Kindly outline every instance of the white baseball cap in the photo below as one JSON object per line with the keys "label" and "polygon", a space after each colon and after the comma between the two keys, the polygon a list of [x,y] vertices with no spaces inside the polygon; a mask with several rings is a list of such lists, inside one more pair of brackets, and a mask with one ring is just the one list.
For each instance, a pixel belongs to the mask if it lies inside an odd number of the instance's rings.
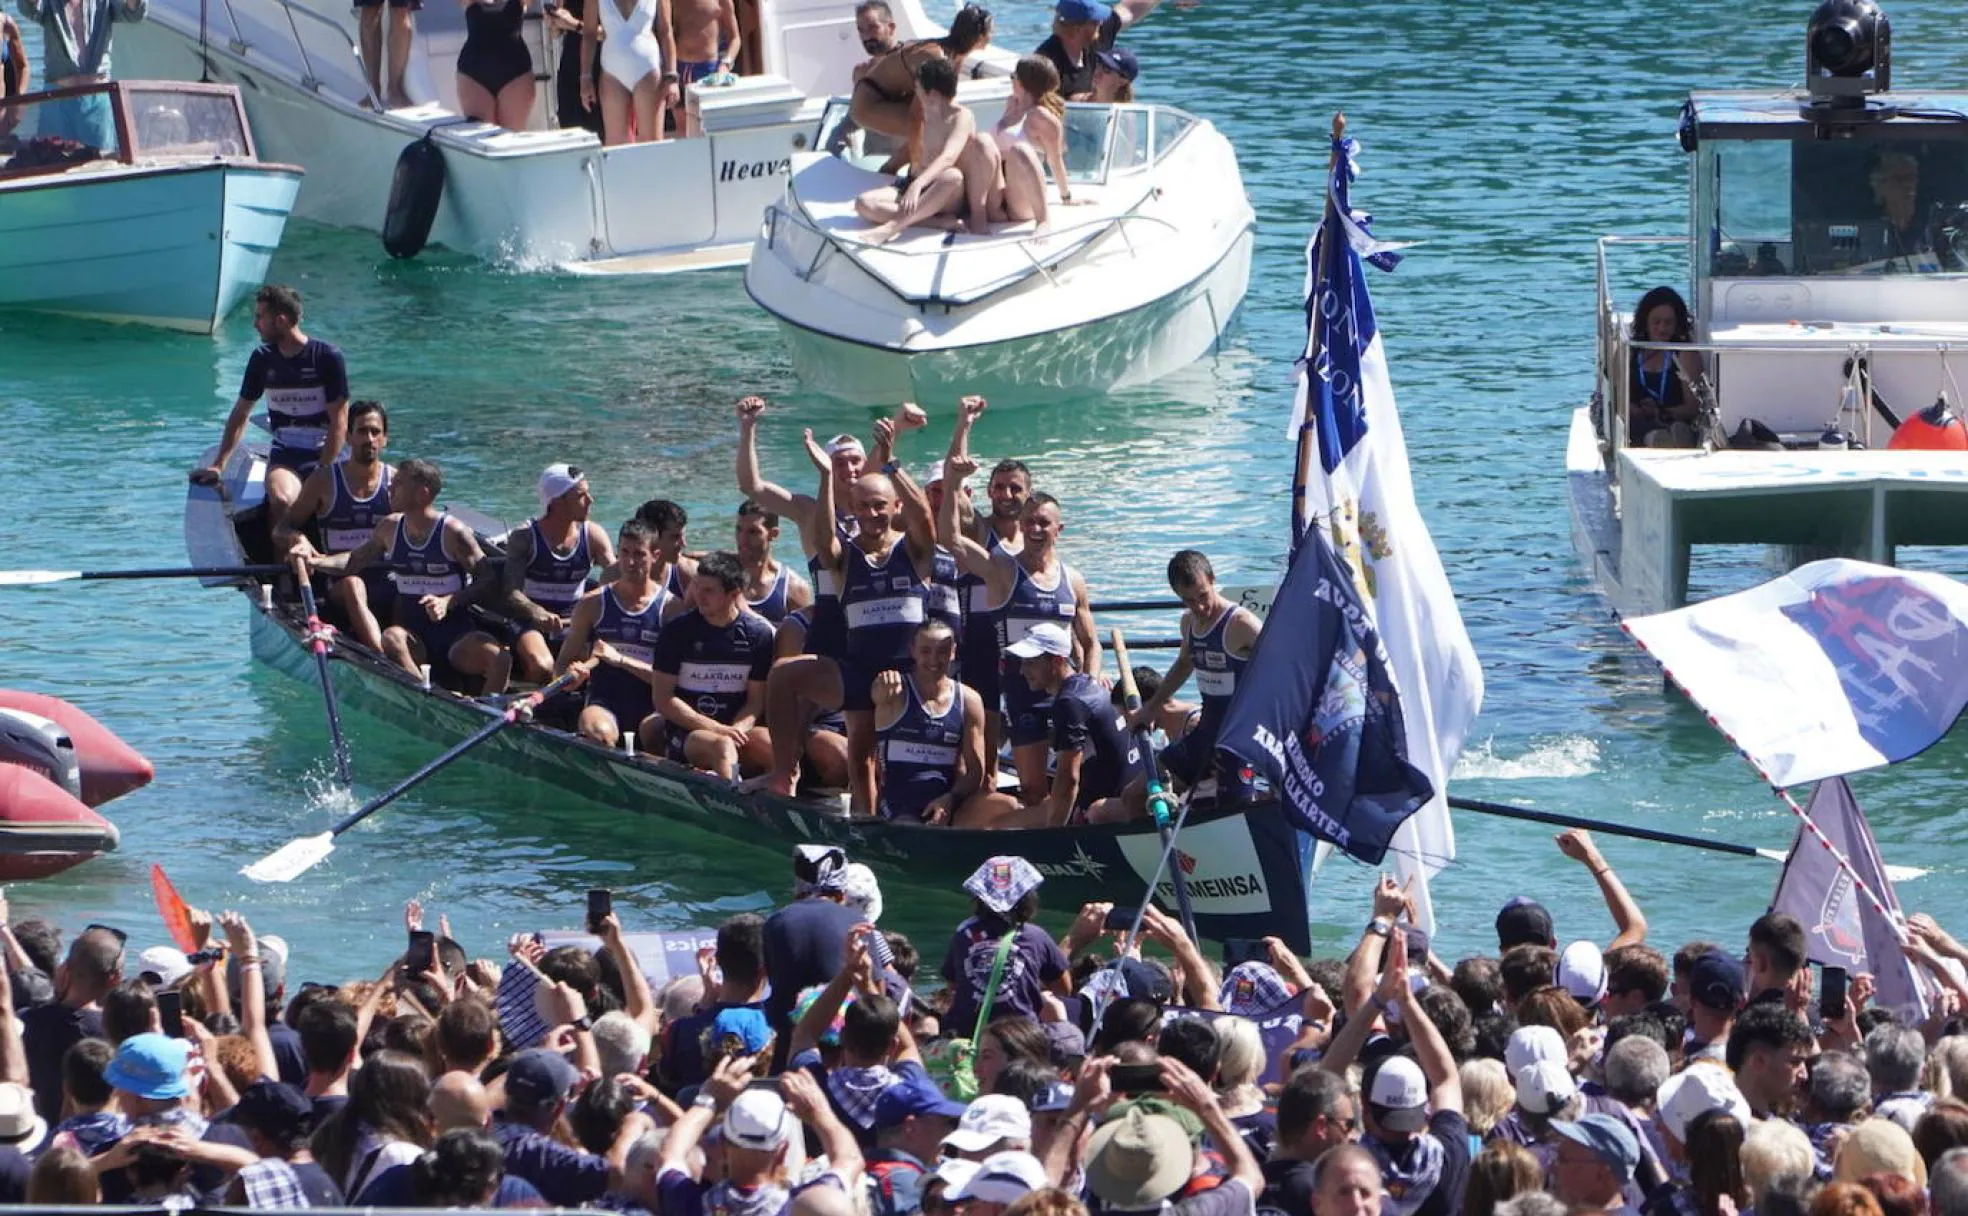
{"label": "white baseball cap", "polygon": [[1071,653],[1071,636],[1063,625],[1047,622],[1033,627],[1023,639],[1006,647],[1004,654],[1020,659],[1037,658],[1043,656],[1068,657]]}
{"label": "white baseball cap", "polygon": [[978,1097],[967,1106],[957,1128],[944,1137],[941,1143],[962,1152],[980,1152],[1005,1139],[1029,1141],[1032,1135],[1030,1114],[1025,1104],[1017,1098],[1007,1095],[990,1094]]}
{"label": "white baseball cap", "polygon": [[170,988],[191,973],[193,968],[186,954],[172,946],[157,946],[144,950],[139,956],[138,976],[155,976],[157,987]]}
{"label": "white baseball cap", "polygon": [[994,1154],[981,1162],[978,1169],[947,1189],[944,1196],[947,1201],[970,1200],[999,1204],[1011,1204],[1030,1192],[1047,1188],[1051,1184],[1043,1166],[1031,1152],[1013,1150]]}
{"label": "white baseball cap", "polygon": [[747,1149],[773,1151],[788,1143],[796,1124],[780,1094],[768,1088],[750,1088],[741,1092],[726,1111],[722,1124],[722,1132],[725,1143]]}
{"label": "white baseball cap", "polygon": [[1396,1055],[1385,1058],[1375,1073],[1367,1097],[1377,1122],[1392,1131],[1419,1132],[1426,1124],[1427,1081],[1418,1064],[1405,1056]]}
{"label": "white baseball cap", "polygon": [[1514,1076],[1518,1105],[1528,1112],[1549,1116],[1555,1115],[1578,1094],[1576,1080],[1562,1062],[1538,1059]]}
{"label": "white baseball cap", "polygon": [[553,501],[575,489],[585,482],[585,477],[580,469],[567,463],[557,463],[547,467],[540,476],[537,487],[542,509],[548,507]]}
{"label": "white baseball cap", "polygon": [[1563,1038],[1555,1028],[1543,1025],[1521,1026],[1510,1035],[1505,1048],[1505,1064],[1513,1079],[1529,1066],[1540,1061],[1551,1061],[1563,1064],[1569,1060],[1569,1053]]}
{"label": "white baseball cap", "polygon": [[1750,1106],[1727,1071],[1711,1063],[1697,1062],[1664,1082],[1657,1092],[1658,1115],[1662,1128],[1677,1141],[1685,1145],[1689,1126],[1699,1116],[1712,1110],[1723,1110],[1735,1117],[1746,1128],[1752,1119]]}
{"label": "white baseball cap", "polygon": [[943,481],[945,477],[944,462],[939,460],[930,466],[926,471],[922,484],[925,488]]}
{"label": "white baseball cap", "polygon": [[1555,982],[1584,1006],[1593,1006],[1603,999],[1607,990],[1607,974],[1600,948],[1591,941],[1581,940],[1570,944],[1563,951],[1556,966]]}

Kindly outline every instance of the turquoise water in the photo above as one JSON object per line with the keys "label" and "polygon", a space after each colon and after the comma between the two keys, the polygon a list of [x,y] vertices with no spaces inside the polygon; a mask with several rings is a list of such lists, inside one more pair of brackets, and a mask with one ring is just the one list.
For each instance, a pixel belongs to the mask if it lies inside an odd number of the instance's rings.
{"label": "turquoise water", "polygon": [[[986,416],[977,450],[1024,456],[1067,507],[1066,548],[1100,596],[1155,594],[1170,549],[1204,547],[1230,582],[1268,581],[1282,562],[1291,453],[1281,436],[1299,344],[1303,241],[1315,217],[1330,114],[1343,106],[1366,150],[1355,197],[1390,238],[1424,240],[1395,275],[1373,278],[1422,501],[1484,665],[1489,695],[1456,792],[1783,848],[1790,817],[1689,706],[1667,697],[1577,572],[1567,536],[1561,457],[1570,410],[1590,392],[1594,237],[1606,232],[1679,234],[1686,206],[1674,118],[1687,88],[1794,82],[1806,4],[1587,5],[1531,0],[1496,18],[1434,0],[1356,5],[1214,3],[1164,10],[1133,35],[1152,98],[1177,100],[1220,124],[1235,142],[1261,225],[1252,293],[1225,353],[1146,390]],[[159,860],[194,904],[239,907],[295,944],[297,977],[338,978],[381,965],[400,948],[403,899],[446,911],[471,950],[491,955],[509,931],[575,924],[587,886],[613,886],[633,928],[697,926],[783,896],[784,858],[598,808],[460,764],[349,835],[329,863],[290,887],[254,887],[235,870],[293,836],[322,830],[345,806],[318,797],[328,744],[317,695],[254,667],[245,652],[245,606],[232,594],[162,583],[0,592],[0,683],[68,695],[156,761],[156,785],[110,806],[124,849],[110,858],[8,893],[15,907],[79,924],[102,918],[162,941],[144,875]],[[695,545],[721,541],[733,505],[731,402],[755,391],[776,402],[765,432],[768,475],[807,481],[798,428],[861,428],[878,413],[800,395],[770,324],[752,310],[735,272],[635,283],[512,274],[442,257],[391,264],[373,236],[294,226],[274,271],[308,296],[307,331],[345,347],[357,395],[382,397],[395,411],[391,452],[437,459],[458,499],[520,518],[539,466],[564,458],[589,470],[604,521],[660,494],[691,508]],[[0,317],[0,398],[12,441],[0,445],[0,565],[79,568],[170,564],[181,557],[182,474],[216,435],[255,337],[243,314],[211,341],[39,318]],[[1519,891],[1543,896],[1568,934],[1610,934],[1589,877],[1530,825],[1459,815],[1460,860],[1435,885],[1448,952],[1484,946],[1496,905]],[[1888,861],[1934,868],[1900,894],[1946,919],[1967,912],[1958,795],[1968,758],[1960,736],[1894,771],[1856,779]],[[1775,884],[1774,864],[1600,838],[1665,941],[1739,933]],[[1897,80],[1938,86],[1968,69],[1958,5],[1923,0],[1893,5]],[[435,751],[351,716],[359,795],[374,795]],[[1332,948],[1363,919],[1369,871],[1342,861],[1327,869],[1313,903]],[[891,898],[888,919],[934,949],[958,902]],[[1035,45],[1046,10],[1022,0],[1001,7],[1001,42]],[[1754,581],[1754,558],[1701,573],[1711,588]],[[950,404],[930,402],[940,445]]]}

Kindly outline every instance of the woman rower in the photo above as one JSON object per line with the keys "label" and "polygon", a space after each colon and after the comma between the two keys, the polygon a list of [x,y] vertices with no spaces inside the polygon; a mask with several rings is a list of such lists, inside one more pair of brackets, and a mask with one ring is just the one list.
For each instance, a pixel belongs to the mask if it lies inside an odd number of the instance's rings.
{"label": "woman rower", "polygon": [[916,90],[916,70],[927,59],[948,58],[960,72],[965,58],[989,45],[994,24],[990,12],[977,4],[966,4],[956,15],[946,36],[906,43],[876,62],[854,83],[850,115],[861,128],[901,141],[911,138],[911,112]]}

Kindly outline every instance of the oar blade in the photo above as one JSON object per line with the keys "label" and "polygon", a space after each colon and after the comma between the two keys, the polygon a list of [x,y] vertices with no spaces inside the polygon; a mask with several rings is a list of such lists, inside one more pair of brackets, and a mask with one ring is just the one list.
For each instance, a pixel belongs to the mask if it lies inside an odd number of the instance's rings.
{"label": "oar blade", "polygon": [[[1916,880],[1925,876],[1930,872],[1927,868],[1886,864],[1884,869],[1887,880],[1896,883]],[[1754,851],[1760,857],[1781,863],[1787,860],[1788,853],[1781,850],[1759,848]]]}
{"label": "oar blade", "polygon": [[0,571],[0,587],[9,586],[36,586],[81,579],[83,572],[78,571],[26,570],[14,570],[12,571]]}
{"label": "oar blade", "polygon": [[295,839],[268,856],[243,868],[240,873],[253,881],[265,883],[282,883],[291,881],[327,858],[334,851],[334,836],[332,832],[324,832],[317,835]]}

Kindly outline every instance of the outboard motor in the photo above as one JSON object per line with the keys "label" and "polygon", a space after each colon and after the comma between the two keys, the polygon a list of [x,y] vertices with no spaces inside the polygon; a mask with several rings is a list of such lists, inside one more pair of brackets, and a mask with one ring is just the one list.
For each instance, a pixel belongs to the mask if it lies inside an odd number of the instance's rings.
{"label": "outboard motor", "polygon": [[81,793],[80,767],[72,740],[65,730],[48,718],[18,710],[0,709],[0,763],[14,764],[35,771],[79,800]]}

